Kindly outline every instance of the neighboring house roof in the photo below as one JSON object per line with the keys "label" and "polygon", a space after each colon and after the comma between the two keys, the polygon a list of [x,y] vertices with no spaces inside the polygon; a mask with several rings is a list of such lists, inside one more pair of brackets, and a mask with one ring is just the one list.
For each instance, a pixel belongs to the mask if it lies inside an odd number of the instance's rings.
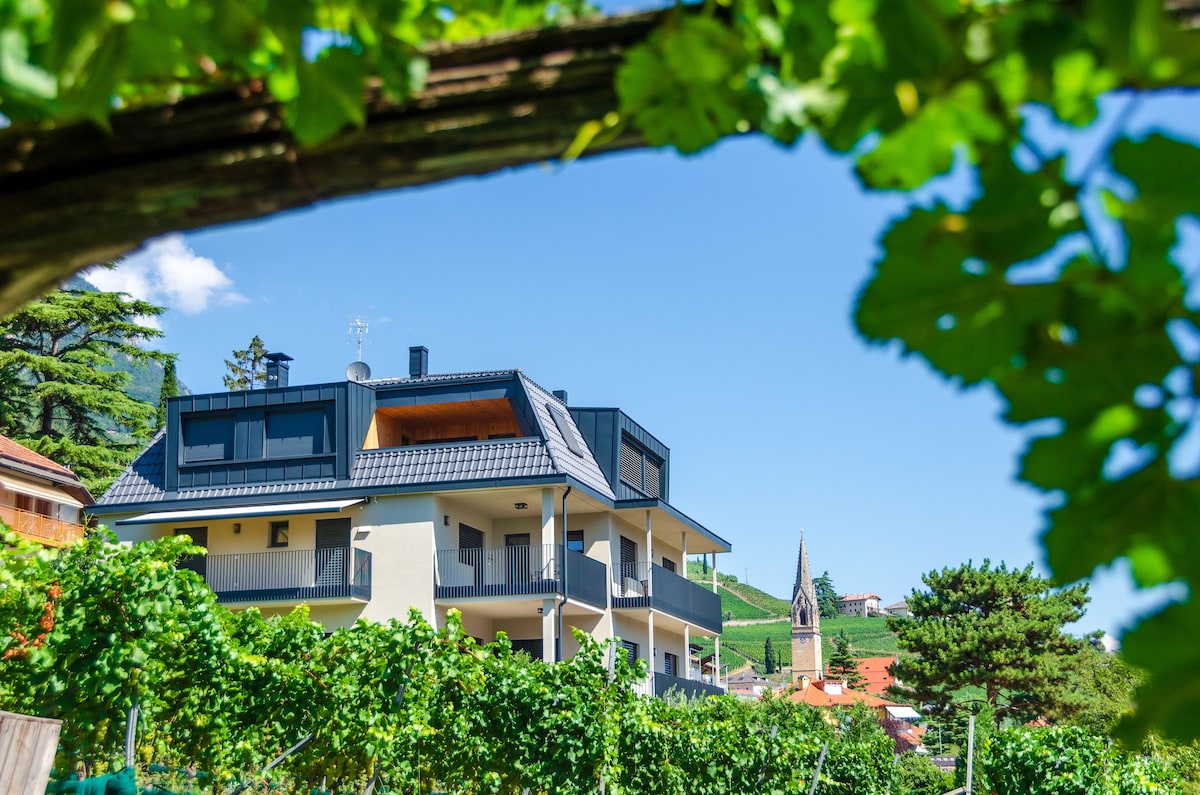
{"label": "neighboring house roof", "polygon": [[861,702],[869,707],[894,706],[894,703],[867,693],[845,688],[840,681],[811,680],[807,687],[802,684],[787,693],[787,697],[797,703],[803,703],[819,707],[852,706]]}
{"label": "neighboring house roof", "polygon": [[884,606],[882,609],[890,611],[893,610],[907,610],[908,608],[907,604],[905,600],[894,602]]}
{"label": "neighboring house roof", "polygon": [[888,688],[895,682],[894,678],[887,668],[897,661],[894,656],[879,657],[857,658],[858,672],[866,679],[861,689],[873,694],[882,695],[886,693]]}
{"label": "neighboring house roof", "polygon": [[31,477],[44,479],[67,491],[81,503],[85,505],[90,505],[96,502],[74,472],[49,458],[32,450],[5,436],[0,435],[0,468]]}
{"label": "neighboring house roof", "polygon": [[728,685],[747,684],[769,684],[769,679],[758,675],[752,671],[745,671],[730,675],[727,679]]}
{"label": "neighboring house roof", "polygon": [[849,594],[839,597],[839,601],[860,601],[873,599],[877,601],[881,598],[878,595],[866,593],[857,593],[853,594]]}

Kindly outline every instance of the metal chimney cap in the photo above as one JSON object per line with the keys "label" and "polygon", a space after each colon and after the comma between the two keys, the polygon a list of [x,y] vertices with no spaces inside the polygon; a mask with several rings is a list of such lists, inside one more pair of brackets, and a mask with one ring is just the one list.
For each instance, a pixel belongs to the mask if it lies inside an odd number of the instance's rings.
{"label": "metal chimney cap", "polygon": [[273,362],[279,362],[294,361],[293,357],[281,352],[277,353],[267,353],[264,358]]}

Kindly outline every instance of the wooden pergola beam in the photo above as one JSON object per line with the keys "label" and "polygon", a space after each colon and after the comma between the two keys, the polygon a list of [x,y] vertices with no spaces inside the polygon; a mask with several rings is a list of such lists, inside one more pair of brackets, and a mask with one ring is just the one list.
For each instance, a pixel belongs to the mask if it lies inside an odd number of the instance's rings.
{"label": "wooden pergola beam", "polygon": [[[434,183],[562,157],[585,122],[599,119],[617,106],[613,79],[627,49],[645,38],[662,15],[656,12],[500,36],[467,44],[439,47],[430,52],[431,69],[425,89],[404,104],[387,101],[375,86],[368,86],[368,120],[363,129],[350,129],[316,148],[300,149],[282,124],[281,108],[261,87],[249,86],[190,97],[171,104],[113,115],[111,135],[89,123],[42,131],[0,131],[0,314],[5,314],[84,267],[118,257],[159,234],[249,220],[339,197]],[[628,130],[588,148],[587,156],[645,146],[640,135]]]}

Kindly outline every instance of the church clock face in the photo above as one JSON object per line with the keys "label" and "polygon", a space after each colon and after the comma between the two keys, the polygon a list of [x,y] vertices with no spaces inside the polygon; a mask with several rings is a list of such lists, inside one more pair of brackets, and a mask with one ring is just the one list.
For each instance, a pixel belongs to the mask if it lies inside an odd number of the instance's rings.
{"label": "church clock face", "polygon": [[800,644],[800,645],[805,646],[808,644],[808,640],[810,640],[806,637],[802,637],[798,639]]}

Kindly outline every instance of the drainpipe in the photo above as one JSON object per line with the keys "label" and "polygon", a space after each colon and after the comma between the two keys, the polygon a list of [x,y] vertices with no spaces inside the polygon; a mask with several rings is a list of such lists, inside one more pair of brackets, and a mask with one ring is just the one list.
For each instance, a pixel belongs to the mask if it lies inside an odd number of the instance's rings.
{"label": "drainpipe", "polygon": [[563,608],[567,598],[567,541],[568,537],[567,522],[567,498],[573,489],[569,484],[562,495],[562,508],[561,513],[562,519],[560,568],[560,599],[557,609],[557,640],[556,661],[563,661]]}

